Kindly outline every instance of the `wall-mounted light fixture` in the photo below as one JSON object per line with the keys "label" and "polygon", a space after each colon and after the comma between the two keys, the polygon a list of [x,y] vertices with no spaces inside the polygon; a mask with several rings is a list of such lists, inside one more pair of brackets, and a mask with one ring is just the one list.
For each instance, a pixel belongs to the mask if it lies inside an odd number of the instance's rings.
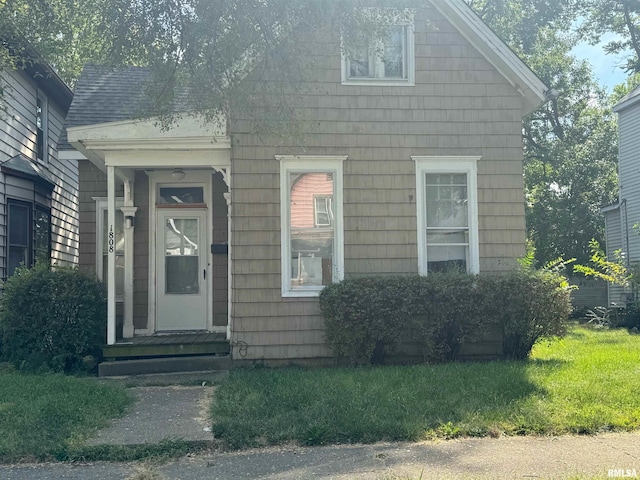
{"label": "wall-mounted light fixture", "polygon": [[179,169],[181,168],[177,168],[172,171],[171,176],[174,180],[178,181],[184,179],[186,175],[184,171],[185,170]]}

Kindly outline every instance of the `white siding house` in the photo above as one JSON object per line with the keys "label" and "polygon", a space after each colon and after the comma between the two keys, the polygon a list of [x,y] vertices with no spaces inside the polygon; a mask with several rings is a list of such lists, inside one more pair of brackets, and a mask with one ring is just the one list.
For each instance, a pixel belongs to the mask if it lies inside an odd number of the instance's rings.
{"label": "white siding house", "polygon": [[[619,201],[613,205],[603,207],[602,211],[605,216],[607,251],[608,258],[613,259],[615,250],[620,250],[628,265],[640,263],[640,233],[634,226],[640,223],[640,85],[626,96],[614,107],[613,111],[618,113],[619,137]],[[624,305],[627,300],[627,293],[619,286],[609,285],[609,305]]]}
{"label": "white siding house", "polygon": [[57,143],[61,134],[65,117],[72,99],[72,92],[47,63],[29,46],[9,46],[16,52],[23,52],[30,60],[24,70],[0,71],[0,82],[3,92],[2,105],[4,110],[0,115],[0,279],[6,279],[20,263],[31,264],[38,258],[44,258],[57,265],[73,265],[78,261],[78,167],[76,161],[60,160],[57,153]]}

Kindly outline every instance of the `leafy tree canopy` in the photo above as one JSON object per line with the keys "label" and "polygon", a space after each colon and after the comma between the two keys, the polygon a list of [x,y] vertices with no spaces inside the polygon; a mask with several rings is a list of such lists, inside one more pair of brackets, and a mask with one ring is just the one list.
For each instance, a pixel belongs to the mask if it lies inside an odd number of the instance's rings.
{"label": "leafy tree canopy", "polygon": [[[155,73],[149,91],[156,101],[155,112],[169,112],[175,93],[189,89],[193,107],[209,120],[230,107],[242,108],[256,99],[277,99],[269,119],[293,124],[287,98],[272,94],[287,85],[295,87],[313,68],[305,52],[314,36],[360,31],[373,34],[385,18],[376,18],[364,6],[418,7],[424,4],[418,0],[0,0],[0,69],[15,65],[15,44],[23,38],[37,48],[72,85],[86,62],[110,65],[149,65]],[[586,39],[596,42],[607,32],[617,33],[621,39],[606,46],[609,54],[631,53],[623,66],[629,71],[640,71],[638,34],[640,1],[636,0],[466,0],[482,19],[520,55],[545,83],[562,94],[533,113],[524,123],[525,171],[528,233],[541,265],[559,256],[576,257],[583,264],[589,256],[589,239],[594,238],[604,245],[602,218],[598,207],[614,200],[616,193],[616,127],[610,101],[594,80],[588,64],[571,57],[570,51],[577,41]],[[257,69],[269,73],[268,80],[248,89],[241,80]],[[630,83],[614,92],[613,102],[634,85]],[[347,44],[360,40],[347,36]]]}

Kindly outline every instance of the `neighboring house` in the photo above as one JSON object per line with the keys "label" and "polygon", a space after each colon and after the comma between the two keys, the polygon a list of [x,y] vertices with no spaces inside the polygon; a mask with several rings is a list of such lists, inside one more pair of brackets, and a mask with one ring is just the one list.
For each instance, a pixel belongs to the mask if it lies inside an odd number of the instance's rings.
{"label": "neighboring house", "polygon": [[424,274],[457,266],[472,272],[502,272],[517,267],[516,259],[525,254],[522,118],[544,102],[547,88],[532,72],[461,0],[432,0],[414,14],[413,23],[391,27],[384,60],[364,49],[348,58],[342,57],[339,34],[318,45],[315,87],[304,89],[298,114],[309,123],[301,149],[297,138],[271,145],[252,132],[249,119],[238,114],[228,121],[228,130],[205,126],[186,115],[173,130],[162,131],[153,120],[134,120],[141,103],[140,85],[149,73],[141,68],[106,70],[87,65],[79,81],[66,122],[69,144],[63,158],[80,159],[80,266],[106,279],[109,289],[108,344],[164,333],[221,332],[227,336],[235,360],[285,361],[329,357],[317,297],[323,286],[347,277],[382,274]]}
{"label": "neighboring house", "polygon": [[18,45],[3,36],[7,32],[1,32],[0,38],[13,52],[24,57],[26,65],[25,69],[0,72],[0,84],[4,91],[3,100],[6,111],[0,111],[0,278],[5,279],[21,264],[31,265],[39,258],[57,265],[75,265],[78,260],[78,169],[77,161],[59,160],[57,153],[57,144],[73,93],[41,56],[25,43]]}
{"label": "neighboring house", "polygon": [[[618,162],[619,182],[619,201],[611,205],[604,206],[601,210],[605,217],[605,224],[607,257],[611,260],[615,260],[615,252],[620,251],[626,264],[631,265],[640,263],[640,235],[635,225],[640,224],[640,85],[623,98],[614,106],[613,111],[618,113],[619,145],[619,158]],[[608,305],[624,307],[631,298],[631,292],[618,285],[609,284]]]}

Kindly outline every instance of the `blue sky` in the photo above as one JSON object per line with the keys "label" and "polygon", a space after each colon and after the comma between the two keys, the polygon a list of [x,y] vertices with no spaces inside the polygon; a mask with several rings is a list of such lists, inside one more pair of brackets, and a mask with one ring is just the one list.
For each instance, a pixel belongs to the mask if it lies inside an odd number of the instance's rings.
{"label": "blue sky", "polygon": [[602,42],[597,45],[590,45],[584,42],[576,46],[571,52],[579,59],[586,59],[591,63],[594,74],[600,83],[604,85],[610,93],[614,86],[625,81],[628,76],[620,66],[624,57],[620,55],[606,55],[603,50],[602,45],[616,38],[614,34],[607,34],[602,37]]}

